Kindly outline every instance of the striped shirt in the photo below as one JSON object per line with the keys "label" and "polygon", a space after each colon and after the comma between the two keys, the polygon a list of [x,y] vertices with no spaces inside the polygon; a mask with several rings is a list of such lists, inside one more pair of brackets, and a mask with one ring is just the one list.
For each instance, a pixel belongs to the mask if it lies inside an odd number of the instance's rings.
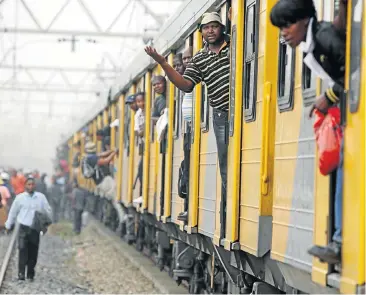
{"label": "striped shirt", "polygon": [[229,110],[230,64],[229,53],[230,47],[229,42],[225,42],[221,48],[218,54],[209,50],[207,46],[200,50],[192,59],[188,65],[183,76],[186,79],[190,80],[195,85],[201,82],[205,83],[207,87],[209,101],[211,106],[220,110],[227,111]]}

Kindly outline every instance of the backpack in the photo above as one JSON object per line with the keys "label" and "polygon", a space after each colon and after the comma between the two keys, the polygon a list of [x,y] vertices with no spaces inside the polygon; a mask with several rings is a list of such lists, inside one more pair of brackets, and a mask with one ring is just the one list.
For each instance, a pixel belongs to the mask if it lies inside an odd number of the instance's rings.
{"label": "backpack", "polygon": [[84,157],[82,161],[82,163],[81,167],[83,176],[87,179],[89,179],[93,177],[96,173],[96,177],[98,180],[101,176],[101,172],[98,166],[93,167],[88,163],[87,158],[88,157]]}
{"label": "backpack", "polygon": [[178,194],[181,198],[186,199],[188,196],[189,191],[188,190],[188,180],[189,182],[187,175],[185,175],[184,170],[184,159],[181,163],[179,170],[178,181]]}

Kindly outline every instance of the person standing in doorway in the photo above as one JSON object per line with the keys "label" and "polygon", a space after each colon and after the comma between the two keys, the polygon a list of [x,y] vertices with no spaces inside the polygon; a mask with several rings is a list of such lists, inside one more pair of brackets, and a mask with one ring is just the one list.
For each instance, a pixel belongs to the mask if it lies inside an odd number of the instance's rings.
{"label": "person standing in doorway", "polygon": [[[311,0],[280,0],[273,7],[271,11],[270,18],[272,24],[280,29],[281,35],[285,42],[293,48],[299,47],[303,54],[303,61],[313,73],[323,81],[324,85],[328,86],[327,90],[316,98],[315,102],[310,111],[310,118],[315,109],[326,115],[330,107],[338,105],[344,97],[345,66],[346,54],[346,30],[347,0],[340,1],[340,7],[338,16],[334,19],[333,24],[326,22],[318,21],[314,2]],[[319,258],[322,261],[334,264],[341,262],[342,227],[343,159],[343,152],[341,147],[339,166],[337,170],[336,188],[334,202],[334,227],[335,231],[331,242],[325,247],[315,245],[307,251],[309,254]]]}
{"label": "person standing in doorway", "polygon": [[[182,169],[182,173],[181,178],[178,182],[178,192],[181,197],[184,197],[184,211],[178,215],[177,219],[184,222],[188,222],[188,210],[189,188],[189,172],[191,140],[191,125],[192,115],[193,93],[180,92],[182,104],[182,111],[184,136],[183,141],[184,158],[181,165]],[[176,55],[173,60],[173,67],[179,74],[183,75],[187,66],[190,61],[192,57],[192,47],[190,47],[184,51],[183,55],[181,54]]]}
{"label": "person standing in doorway", "polygon": [[35,191],[35,179],[32,177],[27,177],[25,185],[25,192],[17,195],[9,213],[5,226],[7,230],[11,230],[16,222],[20,223],[18,246],[19,251],[18,272],[18,276],[19,280],[25,280],[25,274],[27,269],[27,277],[29,280],[33,280],[35,275],[35,268],[37,261],[40,238],[40,232],[32,227],[36,213],[38,212],[44,215],[50,220],[52,217],[52,210],[44,194]]}
{"label": "person standing in doorway", "polygon": [[199,29],[205,41],[205,46],[194,55],[188,64],[183,75],[176,71],[167,63],[166,59],[153,48],[149,46],[145,47],[145,52],[161,65],[162,68],[171,82],[182,91],[187,93],[192,92],[196,84],[204,82],[207,87],[210,105],[213,109],[213,127],[216,139],[222,185],[221,212],[220,216],[221,230],[221,238],[223,239],[225,234],[226,202],[227,166],[228,136],[228,121],[229,99],[230,77],[230,61],[229,57],[230,43],[229,37],[225,32],[226,28],[219,14],[215,12],[210,12],[203,15]]}

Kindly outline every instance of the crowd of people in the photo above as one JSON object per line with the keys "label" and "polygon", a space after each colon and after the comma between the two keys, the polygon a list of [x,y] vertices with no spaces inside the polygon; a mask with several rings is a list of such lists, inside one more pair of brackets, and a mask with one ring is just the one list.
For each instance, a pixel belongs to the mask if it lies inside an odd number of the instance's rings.
{"label": "crowd of people", "polygon": [[[178,193],[184,200],[184,211],[177,218],[186,223],[188,218],[190,144],[193,96],[194,86],[203,82],[207,88],[208,99],[213,110],[213,127],[216,139],[220,172],[222,180],[222,192],[220,218],[222,239],[225,232],[227,171],[228,133],[228,119],[230,84],[230,37],[226,32],[226,27],[218,13],[212,12],[203,15],[199,28],[204,40],[204,47],[193,56],[192,46],[174,57],[173,67],[152,47],[148,46],[144,49],[164,70],[166,77],[158,75],[152,77],[151,83],[155,94],[151,114],[152,124],[160,129],[160,152],[165,153],[167,124],[162,119],[167,113],[167,77],[179,90],[176,102],[181,104],[183,122],[184,140],[183,146],[184,156],[179,172]],[[29,231],[30,222],[26,213],[20,216],[19,202],[29,202],[26,196],[38,196],[38,203],[55,223],[64,218],[69,219],[73,216],[75,233],[80,233],[82,214],[86,206],[86,192],[79,188],[78,179],[79,171],[86,179],[92,179],[96,186],[95,195],[100,196],[101,220],[110,227],[117,219],[119,224],[124,222],[124,214],[120,204],[116,202],[115,158],[120,151],[111,146],[110,138],[111,128],[120,128],[117,120],[106,127],[97,131],[97,140],[102,142],[102,151],[97,153],[97,145],[84,133],[86,141],[82,152],[80,140],[73,145],[74,157],[72,164],[74,177],[70,180],[67,161],[60,160],[52,177],[52,184],[48,188],[45,182],[46,175],[36,171],[24,173],[20,170],[11,169],[1,172],[0,185],[1,205],[10,214],[5,226],[9,229],[14,224],[16,217],[23,226],[23,240],[36,245],[30,253],[30,260],[22,254],[19,277],[24,279],[24,261],[28,260],[29,278],[34,278],[35,253],[39,243],[32,231]],[[271,23],[280,29],[282,37],[288,45],[294,48],[299,46],[304,54],[304,62],[316,76],[321,78],[329,87],[325,92],[317,98],[311,112],[315,109],[323,113],[341,101],[344,90],[345,58],[345,33],[347,0],[341,0],[339,13],[332,24],[318,21],[313,1],[305,0],[279,0],[272,9],[270,16]],[[326,247],[313,247],[309,253],[331,263],[340,262],[342,231],[342,160],[338,166],[335,199],[334,226],[335,230],[332,242]],[[134,131],[138,140],[140,160],[133,188],[139,183],[139,197],[133,203],[142,204],[143,166],[143,155],[145,140],[145,92],[138,90],[136,94],[127,96],[125,103],[135,112]]]}
{"label": "crowd of people", "polygon": [[[279,0],[271,10],[270,19],[273,25],[279,28],[282,37],[288,45],[294,48],[299,46],[304,54],[303,60],[307,67],[328,86],[327,90],[317,98],[311,110],[310,115],[316,110],[326,115],[329,108],[342,102],[342,94],[344,90],[347,0],[341,0],[338,14],[332,23],[318,21],[314,2],[310,0]],[[224,238],[226,214],[227,155],[228,147],[228,118],[230,87],[230,36],[226,34],[226,27],[218,13],[212,12],[203,15],[199,28],[204,41],[204,48],[200,50],[184,65],[178,62],[174,68],[151,45],[145,48],[146,53],[154,59],[162,68],[169,79],[177,88],[186,93],[190,93],[198,83],[203,83],[207,86],[208,98],[213,111],[213,127],[216,139],[220,171],[222,182],[222,194],[220,210],[221,238]],[[337,172],[337,180],[335,197],[334,226],[335,231],[332,242],[326,247],[315,246],[309,249],[309,254],[319,257],[322,261],[333,263],[340,263],[342,222],[342,183],[343,167],[342,160],[343,152],[341,151],[340,161]],[[186,165],[182,163],[181,170],[187,174]],[[185,156],[189,157],[189,152],[185,150]],[[230,10],[227,18],[231,18]],[[184,214],[179,217],[184,220]]]}

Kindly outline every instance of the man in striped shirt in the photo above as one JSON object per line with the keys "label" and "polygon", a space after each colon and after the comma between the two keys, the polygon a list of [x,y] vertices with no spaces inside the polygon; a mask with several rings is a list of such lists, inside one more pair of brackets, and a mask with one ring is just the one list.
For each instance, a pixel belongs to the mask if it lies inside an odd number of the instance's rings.
{"label": "man in striped shirt", "polygon": [[201,82],[205,83],[207,87],[210,104],[213,108],[213,124],[217,145],[220,170],[222,181],[221,224],[221,235],[223,235],[225,227],[226,195],[227,169],[227,149],[229,94],[229,79],[230,71],[229,48],[229,40],[226,40],[225,27],[218,12],[204,13],[200,26],[200,30],[206,43],[204,48],[199,51],[191,60],[182,76],[167,63],[164,57],[157,53],[155,49],[149,46],[145,48],[146,53],[159,63],[172,83],[181,90],[188,93],[192,91],[195,85]]}

